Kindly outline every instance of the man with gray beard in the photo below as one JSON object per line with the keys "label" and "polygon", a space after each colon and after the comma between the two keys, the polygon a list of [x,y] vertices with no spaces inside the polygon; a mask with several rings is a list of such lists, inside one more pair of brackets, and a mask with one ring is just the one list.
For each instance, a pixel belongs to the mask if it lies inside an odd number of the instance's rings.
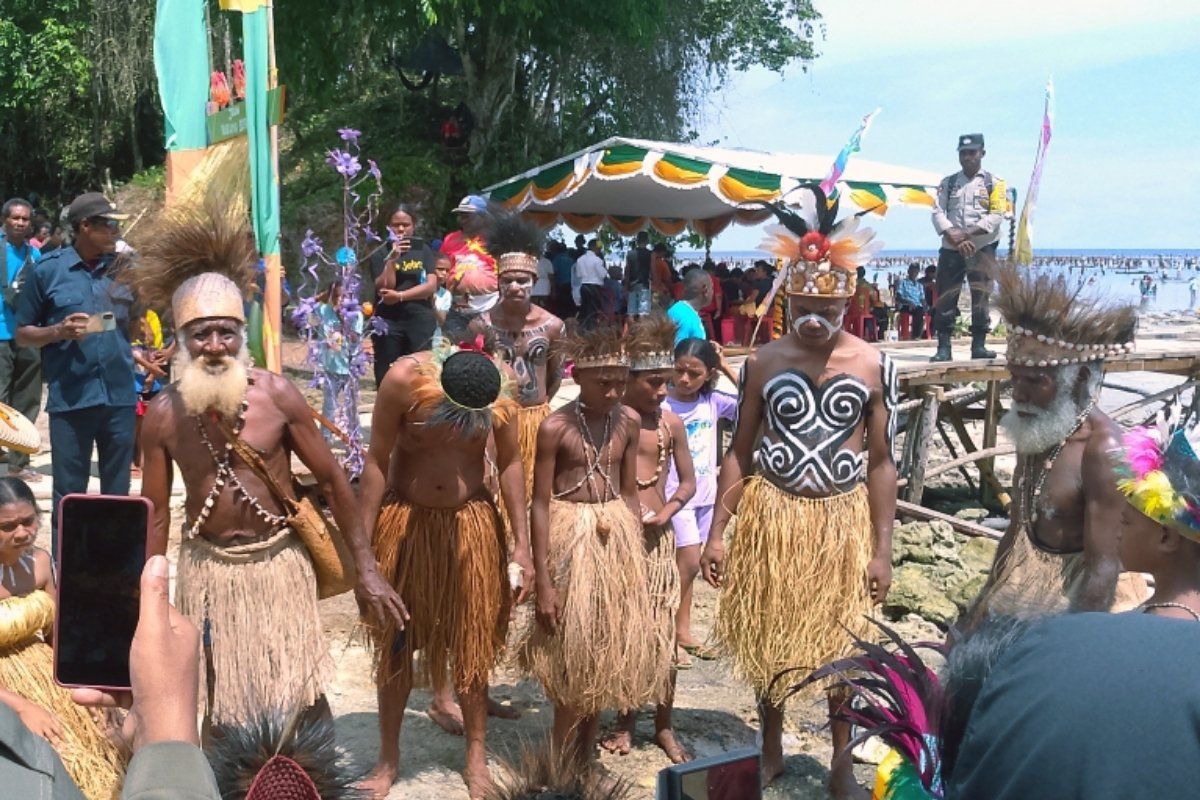
{"label": "man with gray beard", "polygon": [[1117,489],[1109,453],[1121,445],[1121,428],[1097,408],[1106,357],[1131,350],[1136,319],[1134,308],[1081,299],[1063,278],[1005,267],[997,271],[1001,290],[996,302],[1009,328],[1007,364],[1012,380],[1012,404],[1000,423],[1016,447],[1017,459],[1009,527],[1000,543],[990,576],[966,621],[971,626],[990,613],[1110,610],[1121,568],[1118,551],[1122,495]]}
{"label": "man with gray beard", "polygon": [[179,556],[176,604],[203,631],[207,669],[206,725],[251,725],[263,715],[287,715],[300,708],[328,716],[324,692],[333,671],[317,610],[317,586],[310,555],[288,524],[286,508],[261,475],[235,452],[232,440],[239,439],[257,451],[273,481],[291,492],[293,453],[310,469],[355,557],[359,600],[380,620],[389,619],[402,628],[407,615],[398,595],[379,575],[348,480],[319,433],[303,395],[284,377],[251,367],[246,346],[242,290],[252,278],[253,253],[243,226],[212,206],[169,211],[142,249],[142,263],[132,273],[140,295],[149,307],[171,308],[180,346],[174,370],[178,378],[151,403],[144,418],[141,442],[144,454],[142,494],[154,501],[156,518],[151,552],[165,553],[170,527],[170,494],[174,463],[180,469],[186,490],[185,517]]}

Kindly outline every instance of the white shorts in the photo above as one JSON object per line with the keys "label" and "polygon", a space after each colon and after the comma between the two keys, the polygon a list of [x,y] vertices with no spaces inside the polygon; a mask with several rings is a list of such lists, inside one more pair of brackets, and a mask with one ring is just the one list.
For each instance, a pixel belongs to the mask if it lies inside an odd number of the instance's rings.
{"label": "white shorts", "polygon": [[714,507],[710,505],[692,508],[686,508],[678,512],[672,519],[677,548],[702,544],[707,541],[711,524]]}

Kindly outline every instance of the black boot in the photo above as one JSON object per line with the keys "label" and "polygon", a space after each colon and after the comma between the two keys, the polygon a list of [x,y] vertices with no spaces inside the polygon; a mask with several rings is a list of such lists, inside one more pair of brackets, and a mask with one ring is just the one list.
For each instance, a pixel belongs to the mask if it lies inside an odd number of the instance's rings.
{"label": "black boot", "polygon": [[985,348],[986,333],[977,333],[972,335],[971,359],[983,359],[988,360],[996,358],[997,354]]}
{"label": "black boot", "polygon": [[935,355],[931,358],[931,362],[947,362],[952,360],[951,343],[951,332],[938,332],[937,335],[938,346]]}

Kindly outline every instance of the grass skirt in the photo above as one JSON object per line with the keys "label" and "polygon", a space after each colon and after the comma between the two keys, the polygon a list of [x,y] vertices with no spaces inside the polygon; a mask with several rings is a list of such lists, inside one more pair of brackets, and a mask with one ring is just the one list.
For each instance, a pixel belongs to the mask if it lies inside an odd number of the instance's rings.
{"label": "grass skirt", "polygon": [[551,501],[547,563],[558,595],[560,617],[557,635],[549,635],[540,624],[533,625],[519,652],[521,666],[542,683],[546,693],[553,702],[588,716],[605,709],[630,710],[649,702],[659,674],[657,636],[650,607],[642,525],[622,499],[598,504]]}
{"label": "grass skirt", "polygon": [[399,502],[391,493],[384,502],[372,540],[382,574],[402,598],[411,616],[399,644],[394,624],[373,632],[379,682],[401,675],[413,681],[413,650],[419,650],[419,677],[437,690],[445,687],[450,677],[457,692],[486,686],[489,674],[503,651],[512,597],[507,578],[507,546],[495,505],[490,500],[473,500],[456,509],[434,509]]}
{"label": "grass skirt", "polygon": [[316,580],[310,558],[303,544],[286,528],[262,543],[221,548],[200,537],[185,540],[180,548],[176,604],[203,632],[211,666],[208,714],[214,724],[243,725],[257,720],[264,714],[289,714],[293,709],[309,707],[322,695],[334,672],[318,613]]}
{"label": "grass skirt", "polygon": [[647,580],[649,591],[650,612],[653,619],[653,630],[656,634],[654,662],[656,669],[652,699],[657,705],[670,702],[673,694],[672,677],[675,663],[676,627],[676,616],[680,603],[680,577],[675,557],[676,551],[673,526],[668,522],[665,526],[645,526],[643,535],[646,557]]}
{"label": "grass skirt", "polygon": [[[751,685],[758,696],[779,704],[789,685],[812,669],[845,655],[851,644],[851,633],[862,636],[868,634],[867,616],[873,607],[866,589],[866,569],[873,553],[873,539],[866,489],[862,485],[849,492],[819,499],[802,498],[783,491],[757,475],[748,480],[738,508],[736,527],[729,545],[714,637],[732,657],[735,675]],[[780,671],[799,668],[791,677],[771,684]]]}
{"label": "grass skirt", "polygon": [[987,613],[1019,616],[1063,613],[1068,610],[1081,587],[1084,575],[1084,559],[1082,553],[1063,555],[1048,553],[1035,546],[1024,527],[1016,532],[1012,546],[1004,558],[995,566],[996,578],[985,597],[981,598]]}
{"label": "grass skirt", "polygon": [[46,592],[39,590],[25,596],[8,598],[0,602],[0,685],[46,710],[58,720],[62,731],[62,742],[56,751],[70,776],[89,800],[111,800],[118,796],[124,776],[125,759],[85,709],[72,701],[68,690],[54,683],[52,649],[37,636],[53,620],[54,602]]}
{"label": "grass skirt", "polygon": [[525,478],[526,494],[526,505],[531,501],[536,451],[537,432],[540,425],[550,414],[551,410],[548,402],[534,406],[522,407],[518,410],[517,418],[519,446]]}

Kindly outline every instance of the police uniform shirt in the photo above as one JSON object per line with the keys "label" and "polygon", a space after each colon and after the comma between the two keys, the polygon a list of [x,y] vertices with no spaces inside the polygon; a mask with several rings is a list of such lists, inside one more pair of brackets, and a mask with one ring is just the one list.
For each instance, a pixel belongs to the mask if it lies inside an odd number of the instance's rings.
{"label": "police uniform shirt", "polygon": [[[971,236],[971,240],[978,249],[997,242],[1000,236],[1002,219],[1007,206],[1006,185],[1003,180],[981,170],[971,179],[960,171],[943,179],[939,185],[936,204],[932,216],[933,224],[937,233],[942,235],[942,249],[957,249],[955,245],[944,235],[951,228],[967,230],[973,227],[979,228],[983,233]],[[992,184],[990,194],[988,190],[989,177]]]}

